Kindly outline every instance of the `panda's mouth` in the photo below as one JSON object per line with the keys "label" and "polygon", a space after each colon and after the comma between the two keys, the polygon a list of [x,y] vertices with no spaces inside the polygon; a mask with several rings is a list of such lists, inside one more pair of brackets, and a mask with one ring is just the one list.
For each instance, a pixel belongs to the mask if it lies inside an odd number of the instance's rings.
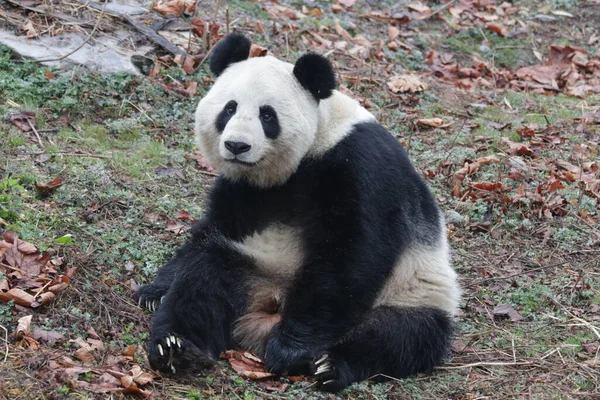
{"label": "panda's mouth", "polygon": [[226,159],[226,161],[235,164],[249,166],[249,167],[257,165],[262,159],[257,160],[259,161],[251,162],[243,161],[236,158],[232,158],[234,159]]}

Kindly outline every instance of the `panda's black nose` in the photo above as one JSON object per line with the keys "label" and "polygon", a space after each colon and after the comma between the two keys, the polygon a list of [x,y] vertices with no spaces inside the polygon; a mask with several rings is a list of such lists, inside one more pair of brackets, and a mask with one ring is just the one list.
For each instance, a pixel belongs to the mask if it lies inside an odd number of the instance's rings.
{"label": "panda's black nose", "polygon": [[251,149],[251,145],[248,144],[243,142],[227,141],[225,141],[225,146],[229,151],[235,155],[238,155],[247,152]]}

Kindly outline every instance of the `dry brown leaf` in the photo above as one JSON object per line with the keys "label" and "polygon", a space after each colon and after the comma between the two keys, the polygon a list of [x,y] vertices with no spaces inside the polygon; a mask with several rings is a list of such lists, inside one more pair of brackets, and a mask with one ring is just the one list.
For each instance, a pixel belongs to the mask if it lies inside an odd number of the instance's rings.
{"label": "dry brown leaf", "polygon": [[249,53],[249,57],[263,57],[267,55],[268,49],[265,47],[252,43],[250,49]]}
{"label": "dry brown leaf", "polygon": [[312,16],[317,18],[321,18],[323,15],[323,13],[320,8],[316,7],[316,6],[309,9],[309,8],[303,5],[302,8],[302,13],[308,16]]}
{"label": "dry brown leaf", "polygon": [[222,354],[221,357],[227,359],[234,370],[241,376],[253,380],[259,380],[275,376],[275,374],[266,371],[262,360],[250,352],[242,351],[229,350]]}
{"label": "dry brown leaf", "polygon": [[526,144],[522,143],[513,142],[506,138],[502,138],[502,141],[508,145],[509,149],[508,153],[511,155],[529,156],[530,157],[535,158],[536,156],[532,149],[527,146]]}
{"label": "dry brown leaf", "polygon": [[471,162],[465,162],[464,166],[453,174],[451,178],[451,194],[456,197],[461,197],[462,193],[461,187],[463,182],[467,175],[471,175],[477,172],[481,165],[486,165],[492,163],[496,163],[500,161],[495,155],[491,155],[483,157]]}
{"label": "dry brown leaf", "polygon": [[499,319],[508,318],[513,322],[519,321],[524,319],[511,305],[507,304],[500,304],[494,308],[493,313],[494,317]]}
{"label": "dry brown leaf", "polygon": [[35,113],[30,111],[23,111],[19,112],[10,114],[10,121],[20,129],[25,132],[28,132],[32,130],[32,126],[35,126]]}
{"label": "dry brown leaf", "polygon": [[35,327],[37,328],[34,328],[31,336],[35,339],[39,341],[46,342],[50,345],[54,345],[58,341],[64,341],[64,335],[54,330],[47,330]]}
{"label": "dry brown leaf", "polygon": [[409,3],[407,6],[408,9],[421,13],[432,12],[431,8],[424,4],[420,1],[416,1]]}
{"label": "dry brown leaf", "polygon": [[27,23],[18,26],[18,28],[26,32],[26,37],[29,38],[33,38],[39,36],[39,32],[38,32],[33,24],[33,20],[28,20]]}
{"label": "dry brown leaf", "polygon": [[182,67],[183,70],[189,75],[193,73],[194,69],[195,61],[196,61],[193,57],[189,56],[180,55],[176,55],[174,58],[174,62]]}
{"label": "dry brown leaf", "polygon": [[338,3],[341,4],[346,7],[351,7],[355,4],[356,0],[338,0]]}
{"label": "dry brown leaf", "polygon": [[194,152],[194,158],[202,170],[213,173],[216,172],[215,168],[209,163],[204,158],[199,152]]}
{"label": "dry brown leaf", "polygon": [[197,220],[193,217],[191,215],[188,211],[184,210],[180,210],[175,216],[175,220],[176,219],[184,221],[188,221],[193,222]]}
{"label": "dry brown leaf", "polygon": [[393,25],[389,25],[388,28],[388,39],[390,42],[394,40],[399,36],[400,32],[400,30],[394,26]]}
{"label": "dry brown leaf", "polygon": [[395,93],[415,93],[423,91],[427,89],[427,84],[421,81],[421,80],[418,76],[410,74],[398,76],[393,76],[388,80],[387,85],[390,90]]}
{"label": "dry brown leaf", "polygon": [[62,180],[58,177],[45,184],[38,183],[36,180],[35,184],[36,188],[41,196],[47,196],[53,194],[55,190],[62,186],[63,184]]}
{"label": "dry brown leaf", "polygon": [[32,307],[32,304],[37,304],[34,297],[30,294],[21,289],[17,288],[12,288],[6,292],[0,292],[0,301],[5,302],[13,301],[17,304],[26,307]]}
{"label": "dry brown leaf", "polygon": [[340,25],[340,23],[339,19],[335,19],[334,26],[337,34],[341,36],[344,40],[348,41],[352,41],[352,37],[349,32]]}
{"label": "dry brown leaf", "polygon": [[281,19],[286,18],[292,20],[297,20],[306,17],[302,14],[290,8],[279,5],[279,4],[268,3],[264,6],[266,6],[268,12],[276,18]]}
{"label": "dry brown leaf", "polygon": [[509,28],[499,23],[490,23],[485,27],[489,30],[501,36],[506,37],[509,32]]}
{"label": "dry brown leaf", "polygon": [[450,126],[454,123],[450,122],[451,123],[445,123],[441,118],[433,117],[435,118],[425,118],[417,120],[417,125],[434,128],[445,128]]}
{"label": "dry brown leaf", "polygon": [[17,327],[13,335],[14,339],[20,340],[24,338],[25,336],[29,335],[31,331],[30,328],[33,315],[29,315],[18,319],[18,322]]}
{"label": "dry brown leaf", "polygon": [[152,5],[152,9],[166,16],[174,16],[179,17],[184,13],[189,14],[193,14],[195,7],[195,0],[171,0],[164,2],[158,2]]}

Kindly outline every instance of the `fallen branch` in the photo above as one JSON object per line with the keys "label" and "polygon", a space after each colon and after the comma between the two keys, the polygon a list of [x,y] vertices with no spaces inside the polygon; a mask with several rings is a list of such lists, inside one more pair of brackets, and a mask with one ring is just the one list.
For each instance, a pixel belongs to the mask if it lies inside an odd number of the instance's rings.
{"label": "fallen branch", "polygon": [[442,369],[446,370],[459,369],[476,367],[483,366],[515,366],[532,365],[534,362],[476,362],[474,363],[466,364],[462,365],[450,366],[444,366],[436,368],[438,369]]}
{"label": "fallen branch", "polygon": [[[91,32],[81,44],[73,50],[57,58],[51,59],[47,59],[37,60],[35,61],[39,63],[48,62],[53,62],[62,60],[68,57],[81,49],[93,36],[98,28],[103,17],[106,9],[107,2],[105,2],[103,8],[102,6],[101,12]],[[37,136],[37,131],[36,134]]]}
{"label": "fallen branch", "polygon": [[51,11],[45,8],[40,8],[34,7],[24,4],[18,0],[6,0],[9,2],[17,6],[36,13],[46,15],[53,18],[58,20],[65,21],[70,24],[75,24],[81,26],[93,27],[94,25],[92,22],[84,21],[64,13]]}
{"label": "fallen branch", "polygon": [[[111,15],[122,19],[126,21],[149,39],[161,47],[173,54],[192,57],[191,55],[177,46],[165,39],[148,26],[134,19],[128,15],[116,12],[111,12]],[[103,7],[87,0],[77,0],[78,2],[90,7],[98,10],[103,9]]]}

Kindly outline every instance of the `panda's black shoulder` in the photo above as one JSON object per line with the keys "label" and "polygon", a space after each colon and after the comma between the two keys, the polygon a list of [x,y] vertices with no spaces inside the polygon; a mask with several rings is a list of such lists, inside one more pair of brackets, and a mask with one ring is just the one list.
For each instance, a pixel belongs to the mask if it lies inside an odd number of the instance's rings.
{"label": "panda's black shoulder", "polygon": [[347,135],[318,159],[310,160],[303,166],[306,185],[303,191],[321,199],[323,203],[334,204],[343,198],[348,206],[355,205],[366,218],[371,221],[394,218],[402,221],[403,228],[412,232],[422,242],[432,243],[437,240],[439,232],[439,209],[436,201],[420,173],[412,164],[406,151],[396,138],[377,122],[356,123]]}
{"label": "panda's black shoulder", "polygon": [[342,139],[319,158],[308,162],[313,169],[322,170],[319,172],[327,174],[327,171],[340,170],[347,174],[351,174],[353,178],[361,180],[380,177],[371,183],[389,185],[386,180],[392,177],[401,179],[395,184],[420,184],[422,180],[418,172],[411,163],[405,149],[382,125],[376,122],[364,122],[353,125],[348,133]]}

